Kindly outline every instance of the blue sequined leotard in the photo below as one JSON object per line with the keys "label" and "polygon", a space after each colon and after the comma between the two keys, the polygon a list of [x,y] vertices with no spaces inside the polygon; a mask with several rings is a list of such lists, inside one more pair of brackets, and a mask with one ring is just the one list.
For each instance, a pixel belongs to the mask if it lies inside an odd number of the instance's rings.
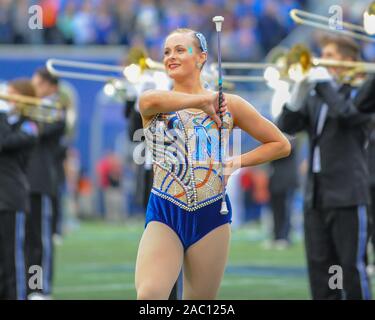
{"label": "blue sequined leotard", "polygon": [[[176,112],[157,114],[148,126],[144,128],[147,146],[152,153],[154,174],[154,180],[146,215],[146,225],[151,221],[158,221],[167,224],[177,233],[186,249],[193,243],[197,241],[214,228],[220,225],[231,221],[231,211],[227,216],[219,213],[222,196],[222,184],[221,165],[219,161],[219,133],[216,123],[204,112],[197,113],[186,110]],[[223,151],[228,143],[229,135],[233,128],[233,120],[231,115],[228,111],[223,118]],[[230,207],[229,199],[227,199],[228,205]]]}

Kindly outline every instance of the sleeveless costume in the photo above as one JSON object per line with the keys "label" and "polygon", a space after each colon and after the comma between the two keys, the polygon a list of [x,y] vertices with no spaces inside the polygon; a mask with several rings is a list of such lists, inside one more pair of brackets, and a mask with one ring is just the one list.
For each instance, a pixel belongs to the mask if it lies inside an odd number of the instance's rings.
{"label": "sleeveless costume", "polygon": [[[219,132],[216,124],[205,112],[191,112],[186,109],[181,111],[157,114],[144,130],[147,146],[152,153],[153,161],[154,179],[146,214],[146,226],[151,221],[157,221],[167,224],[180,238],[185,250],[215,228],[226,223],[230,223],[232,214],[229,198],[226,197],[229,212],[226,216],[220,214],[221,201],[222,197],[221,188],[222,184],[221,167],[219,160]],[[229,138],[229,134],[233,128],[233,120],[231,115],[228,111],[223,118],[223,143],[222,148],[226,148]]]}

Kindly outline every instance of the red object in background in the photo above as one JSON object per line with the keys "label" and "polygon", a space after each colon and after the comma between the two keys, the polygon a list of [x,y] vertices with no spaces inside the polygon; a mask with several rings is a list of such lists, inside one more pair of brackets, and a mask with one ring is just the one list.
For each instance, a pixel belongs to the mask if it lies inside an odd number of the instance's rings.
{"label": "red object in background", "polygon": [[106,158],[105,158],[101,160],[97,163],[96,169],[99,180],[99,186],[104,189],[108,187],[109,185],[108,173],[109,171],[109,164]]}
{"label": "red object in background", "polygon": [[104,189],[105,189],[110,186],[110,177],[119,179],[121,176],[122,169],[121,168],[121,164],[120,160],[115,156],[117,155],[109,154],[108,155],[101,159],[97,164],[96,169],[99,180],[99,186]]}
{"label": "red object in background", "polygon": [[252,188],[254,183],[253,180],[253,174],[251,170],[249,169],[245,169],[242,173],[240,178],[240,182],[241,186],[244,191],[248,191]]}
{"label": "red object in background", "polygon": [[264,204],[268,202],[270,198],[269,190],[268,186],[269,180],[267,174],[262,170],[258,170],[254,172],[254,184],[253,197],[257,204]]}
{"label": "red object in background", "polygon": [[39,3],[42,9],[43,25],[43,27],[48,28],[54,27],[56,25],[60,2],[59,0],[43,0]]}
{"label": "red object in background", "polygon": [[87,195],[91,194],[92,187],[91,184],[90,179],[86,177],[83,177],[79,180],[78,185],[78,190],[79,194],[83,195]]}
{"label": "red object in background", "polygon": [[248,168],[243,170],[240,180],[241,186],[245,193],[251,193],[251,196],[255,203],[259,204],[263,204],[268,202],[270,197],[268,187],[268,182],[269,182],[267,174],[262,170],[256,170]]}

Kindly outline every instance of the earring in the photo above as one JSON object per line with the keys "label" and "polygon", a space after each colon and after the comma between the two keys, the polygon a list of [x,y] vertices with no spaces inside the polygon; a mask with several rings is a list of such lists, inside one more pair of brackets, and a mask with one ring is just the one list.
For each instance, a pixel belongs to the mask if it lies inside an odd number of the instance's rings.
{"label": "earring", "polygon": [[198,62],[197,61],[196,66],[199,70],[200,69],[202,68],[202,64]]}

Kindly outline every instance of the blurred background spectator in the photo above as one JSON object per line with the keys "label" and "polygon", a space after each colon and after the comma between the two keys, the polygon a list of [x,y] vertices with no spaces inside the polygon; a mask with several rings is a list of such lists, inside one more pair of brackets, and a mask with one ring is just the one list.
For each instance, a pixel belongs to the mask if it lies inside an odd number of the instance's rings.
{"label": "blurred background spectator", "polygon": [[[289,9],[293,7],[303,7],[305,2],[301,0],[284,0],[280,1],[272,0],[232,0],[228,1],[218,0],[197,0],[181,2],[169,0],[105,0],[101,1],[93,0],[14,0],[0,0],[0,44],[57,44],[80,45],[132,45],[141,41],[148,48],[152,58],[161,59],[161,52],[162,39],[172,30],[179,27],[192,27],[203,33],[210,39],[215,35],[213,25],[208,18],[218,14],[224,15],[226,20],[225,37],[230,40],[223,53],[224,59],[247,60],[257,61],[261,59],[272,47],[279,43],[294,26],[288,15]],[[37,4],[43,8],[43,29],[41,38],[31,37],[27,22],[29,17],[28,7]],[[211,49],[215,48],[215,41],[210,41]]]}
{"label": "blurred background spectator", "polygon": [[97,172],[99,180],[100,189],[101,215],[111,221],[120,219],[122,213],[121,194],[121,174],[122,176],[121,160],[112,152],[108,152],[97,164]]}
{"label": "blurred background spectator", "polygon": [[[128,45],[141,44],[148,48],[150,55],[153,59],[160,60],[162,53],[162,41],[169,32],[178,27],[190,27],[200,31],[209,39],[215,39],[214,25],[210,22],[212,16],[219,14],[224,16],[226,21],[222,39],[228,44],[223,49],[223,58],[227,60],[246,61],[261,61],[268,52],[282,41],[297,26],[288,15],[291,8],[308,9],[308,0],[195,0],[189,1],[153,0],[0,0],[0,44],[57,44],[80,45]],[[29,29],[28,20],[31,14],[28,9],[33,5],[40,5],[42,9],[43,29],[38,32]],[[347,4],[342,4],[346,20],[356,23],[354,8]],[[364,44],[364,58],[371,59],[375,54],[375,44]],[[210,50],[214,52],[216,47],[215,41],[209,41]]]}

